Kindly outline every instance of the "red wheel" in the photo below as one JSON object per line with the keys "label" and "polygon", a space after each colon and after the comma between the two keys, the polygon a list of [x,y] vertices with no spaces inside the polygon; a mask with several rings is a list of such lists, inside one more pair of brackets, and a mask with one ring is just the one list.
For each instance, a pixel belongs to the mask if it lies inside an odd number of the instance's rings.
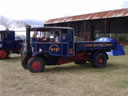
{"label": "red wheel", "polygon": [[98,64],[100,65],[104,64],[104,58],[103,57],[99,57],[98,60]]}
{"label": "red wheel", "polygon": [[0,50],[0,57],[1,59],[5,59],[9,56],[8,55],[7,51],[3,50]]}
{"label": "red wheel", "polygon": [[92,63],[93,66],[98,68],[102,68],[106,67],[107,61],[107,55],[106,57],[105,53],[98,53],[93,60]]}
{"label": "red wheel", "polygon": [[32,68],[35,70],[39,70],[41,67],[41,63],[38,61],[36,61],[32,63]]}
{"label": "red wheel", "polygon": [[32,57],[32,59],[31,57],[29,61],[28,59],[27,67],[31,73],[32,72],[35,73],[44,71],[45,67],[45,63],[43,59],[39,57]]}

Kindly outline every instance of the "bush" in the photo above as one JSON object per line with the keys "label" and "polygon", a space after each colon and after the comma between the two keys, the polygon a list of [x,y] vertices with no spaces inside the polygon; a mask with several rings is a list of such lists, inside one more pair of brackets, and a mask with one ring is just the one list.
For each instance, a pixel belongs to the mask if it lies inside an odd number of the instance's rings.
{"label": "bush", "polygon": [[124,46],[123,48],[125,52],[125,54],[128,54],[128,45]]}
{"label": "bush", "polygon": [[110,36],[119,42],[127,42],[128,40],[128,34],[113,34]]}

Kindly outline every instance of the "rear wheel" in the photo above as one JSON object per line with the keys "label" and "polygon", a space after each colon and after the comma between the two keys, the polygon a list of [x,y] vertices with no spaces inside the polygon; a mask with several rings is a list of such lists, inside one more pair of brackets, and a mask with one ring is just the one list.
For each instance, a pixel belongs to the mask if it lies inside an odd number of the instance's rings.
{"label": "rear wheel", "polygon": [[0,50],[0,58],[3,59],[7,59],[9,54],[6,50]]}
{"label": "rear wheel", "polygon": [[91,65],[97,68],[102,68],[106,67],[107,61],[107,56],[103,53],[98,53],[95,57],[91,63],[93,64]]}
{"label": "rear wheel", "polygon": [[29,71],[35,73],[44,71],[45,67],[45,63],[43,59],[39,57],[34,57],[30,58],[30,59],[27,64],[27,69],[28,67]]}

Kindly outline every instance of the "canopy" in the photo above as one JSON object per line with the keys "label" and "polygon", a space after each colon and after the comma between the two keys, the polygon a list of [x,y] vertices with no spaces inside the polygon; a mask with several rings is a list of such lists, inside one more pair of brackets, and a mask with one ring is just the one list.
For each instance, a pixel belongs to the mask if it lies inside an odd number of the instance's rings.
{"label": "canopy", "polygon": [[99,42],[117,42],[117,49],[113,50],[110,51],[112,52],[108,52],[106,53],[110,56],[114,56],[125,55],[125,53],[122,47],[119,42],[118,42],[114,39],[107,37],[102,37],[94,41]]}

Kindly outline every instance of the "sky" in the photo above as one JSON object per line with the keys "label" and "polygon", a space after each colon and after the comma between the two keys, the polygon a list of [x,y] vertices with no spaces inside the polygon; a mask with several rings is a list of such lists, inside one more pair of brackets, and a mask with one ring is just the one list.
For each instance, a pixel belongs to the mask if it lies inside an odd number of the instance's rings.
{"label": "sky", "polygon": [[17,20],[36,20],[44,22],[44,21],[55,18],[70,16],[83,14],[96,12],[108,10],[111,10],[124,8],[128,8],[128,0],[0,0],[0,16],[5,16],[7,18]]}

